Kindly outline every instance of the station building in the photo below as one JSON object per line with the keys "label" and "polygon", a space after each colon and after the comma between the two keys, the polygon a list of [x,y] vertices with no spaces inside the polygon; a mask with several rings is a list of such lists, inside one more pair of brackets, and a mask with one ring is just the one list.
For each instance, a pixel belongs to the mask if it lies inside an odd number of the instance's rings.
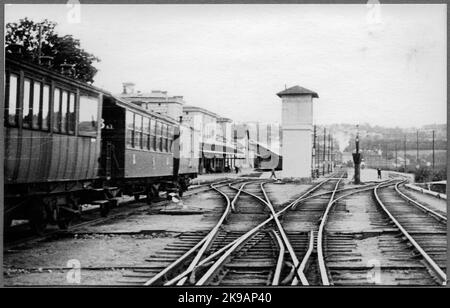
{"label": "station building", "polygon": [[273,165],[277,168],[282,168],[280,164],[269,161],[275,157],[280,160],[282,130],[279,124],[252,122],[238,123],[209,110],[196,106],[186,104],[183,96],[170,96],[167,91],[155,90],[148,92],[136,91],[134,82],[123,82],[123,92],[118,96],[123,100],[136,104],[147,110],[164,115],[180,122],[182,129],[190,129],[194,131],[191,142],[182,142],[182,144],[192,144],[192,155],[199,160],[199,173],[233,172],[236,166],[240,169],[252,168],[273,169],[268,167]]}
{"label": "station building", "polygon": [[215,113],[206,109],[197,106],[185,105],[183,108],[183,121],[194,127],[199,140],[199,173],[231,172],[236,165],[236,160],[242,158],[244,153],[238,150],[232,137],[233,127],[231,119],[222,117]]}
{"label": "station building", "polygon": [[193,155],[199,160],[199,174],[232,171],[236,165],[236,159],[242,159],[244,154],[236,149],[236,142],[233,142],[233,129],[232,120],[221,116],[209,110],[196,106],[186,105],[183,96],[172,96],[168,95],[167,91],[153,90],[150,92],[135,91],[135,84],[131,82],[125,82],[123,85],[123,90],[119,97],[124,100],[138,105],[145,109],[161,114],[163,114],[181,123],[183,127],[187,127],[194,131],[192,143],[194,151]]}

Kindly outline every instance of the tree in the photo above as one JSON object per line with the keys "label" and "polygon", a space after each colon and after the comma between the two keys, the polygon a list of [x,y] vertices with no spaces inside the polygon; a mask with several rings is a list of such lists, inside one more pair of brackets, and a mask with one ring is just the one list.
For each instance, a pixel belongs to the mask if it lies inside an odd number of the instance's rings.
{"label": "tree", "polygon": [[[59,70],[62,64],[66,63],[73,65],[75,73],[73,77],[82,81],[92,83],[97,70],[93,65],[94,61],[99,63],[100,59],[82,49],[79,40],[70,35],[59,36],[55,31],[56,23],[45,19],[44,21],[37,23],[25,18],[16,23],[6,23],[5,47],[7,53],[14,53],[18,56],[20,56],[26,60],[39,63],[39,56],[48,56],[53,58],[53,68]],[[13,47],[19,45],[22,51],[19,55]]]}

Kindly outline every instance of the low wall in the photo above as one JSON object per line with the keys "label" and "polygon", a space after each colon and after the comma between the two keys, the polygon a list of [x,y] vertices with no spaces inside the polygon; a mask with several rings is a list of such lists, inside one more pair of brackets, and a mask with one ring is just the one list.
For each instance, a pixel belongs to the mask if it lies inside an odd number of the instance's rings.
{"label": "low wall", "polygon": [[405,187],[407,187],[409,189],[417,191],[422,193],[425,194],[431,195],[435,197],[447,200],[447,198],[446,194],[443,194],[429,190],[428,190],[412,184],[406,184]]}

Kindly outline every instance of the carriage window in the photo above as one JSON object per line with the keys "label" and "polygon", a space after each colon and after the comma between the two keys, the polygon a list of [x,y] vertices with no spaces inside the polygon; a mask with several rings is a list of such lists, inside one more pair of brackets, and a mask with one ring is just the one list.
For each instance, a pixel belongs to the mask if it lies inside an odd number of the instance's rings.
{"label": "carriage window", "polygon": [[167,140],[168,134],[168,125],[164,125],[163,128],[163,151],[168,152],[168,138]]}
{"label": "carriage window", "polygon": [[127,110],[126,113],[126,142],[127,146],[132,147],[133,147],[134,135],[134,113],[131,112]]}
{"label": "carriage window", "polygon": [[9,77],[9,85],[8,106],[8,120],[7,120],[10,125],[14,125],[16,124],[17,102],[17,92],[18,88],[17,86],[18,80],[18,76],[13,74],[12,73]]}
{"label": "carriage window", "polygon": [[67,107],[68,99],[68,95],[67,91],[62,91],[61,111],[61,132],[66,133],[67,131],[67,113],[68,109]]}
{"label": "carriage window", "polygon": [[59,132],[60,130],[60,124],[61,120],[60,115],[60,90],[57,88],[56,87],[54,91],[53,106],[53,129],[55,132]]}
{"label": "carriage window", "polygon": [[48,85],[44,85],[43,89],[42,100],[42,129],[44,130],[48,130],[49,126],[49,108],[50,98],[49,96],[50,88]]}
{"label": "carriage window", "polygon": [[41,83],[39,82],[33,82],[33,97],[32,116],[32,128],[37,129],[39,129],[39,125],[40,107],[40,99]]}
{"label": "carriage window", "polygon": [[137,114],[135,116],[135,141],[134,146],[137,148],[142,148],[142,144],[141,139],[142,141],[142,116]]}
{"label": "carriage window", "polygon": [[31,85],[31,81],[29,79],[25,79],[24,84],[24,88],[23,107],[23,127],[30,127],[30,94],[31,88],[30,90]]}
{"label": "carriage window", "polygon": [[147,150],[150,150],[150,119],[146,117],[144,118],[143,127],[143,148]]}
{"label": "carriage window", "polygon": [[162,150],[162,146],[161,141],[162,143],[161,131],[162,125],[158,120],[156,123],[156,145],[155,149],[156,151],[160,151]]}
{"label": "carriage window", "polygon": [[69,102],[68,121],[68,129],[70,134],[73,134],[75,131],[75,95],[74,93],[70,93],[69,98]]}
{"label": "carriage window", "polygon": [[174,126],[169,126],[168,137],[168,144],[169,152],[173,152],[173,147],[172,149],[173,144],[174,134]]}
{"label": "carriage window", "polygon": [[98,118],[98,98],[81,95],[80,97],[79,116],[79,124],[78,129],[79,135],[95,137],[97,136]]}
{"label": "carriage window", "polygon": [[150,139],[151,149],[155,151],[156,149],[156,120],[152,119],[150,125]]}

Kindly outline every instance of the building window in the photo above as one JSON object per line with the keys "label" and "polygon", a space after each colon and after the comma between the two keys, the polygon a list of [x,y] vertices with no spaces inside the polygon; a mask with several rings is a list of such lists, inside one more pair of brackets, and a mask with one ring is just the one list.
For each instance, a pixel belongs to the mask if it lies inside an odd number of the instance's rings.
{"label": "building window", "polygon": [[98,120],[98,98],[81,95],[80,98],[79,114],[79,118],[78,129],[79,135],[95,137],[97,136]]}
{"label": "building window", "polygon": [[134,113],[131,112],[127,110],[126,113],[126,145],[129,147],[133,147],[134,139]]}
{"label": "building window", "polygon": [[48,130],[49,128],[49,115],[50,95],[50,88],[48,85],[44,85],[43,89],[42,98],[42,114],[41,112],[42,119],[41,126],[43,130]]}
{"label": "building window", "polygon": [[35,129],[39,129],[40,107],[40,103],[41,83],[39,82],[33,82],[33,94],[32,115],[32,128]]}
{"label": "building window", "polygon": [[25,79],[24,82],[24,87],[23,106],[23,127],[30,127],[30,108],[31,110],[30,105],[31,94],[30,96],[31,88],[31,82],[29,79]]}
{"label": "building window", "polygon": [[143,117],[141,115],[135,114],[135,126],[134,130],[135,130],[134,136],[135,138],[134,147],[137,148],[142,148],[142,121]]}
{"label": "building window", "polygon": [[150,119],[147,117],[144,118],[143,127],[143,148],[147,150],[150,150]]}
{"label": "building window", "polygon": [[70,93],[69,96],[69,102],[68,119],[68,130],[70,134],[74,134],[75,130],[75,120],[76,122],[75,113],[75,95],[74,93]]}
{"label": "building window", "polygon": [[56,87],[54,91],[53,108],[53,128],[54,132],[59,132],[60,130],[60,125],[61,121],[60,114],[60,90],[57,88]]}
{"label": "building window", "polygon": [[18,94],[17,96],[18,88],[18,76],[14,74],[10,74],[9,77],[9,81],[8,90],[9,90],[8,97],[8,111],[7,113],[8,117],[7,122],[11,125],[16,125],[17,119],[16,114],[17,116],[17,100]]}

